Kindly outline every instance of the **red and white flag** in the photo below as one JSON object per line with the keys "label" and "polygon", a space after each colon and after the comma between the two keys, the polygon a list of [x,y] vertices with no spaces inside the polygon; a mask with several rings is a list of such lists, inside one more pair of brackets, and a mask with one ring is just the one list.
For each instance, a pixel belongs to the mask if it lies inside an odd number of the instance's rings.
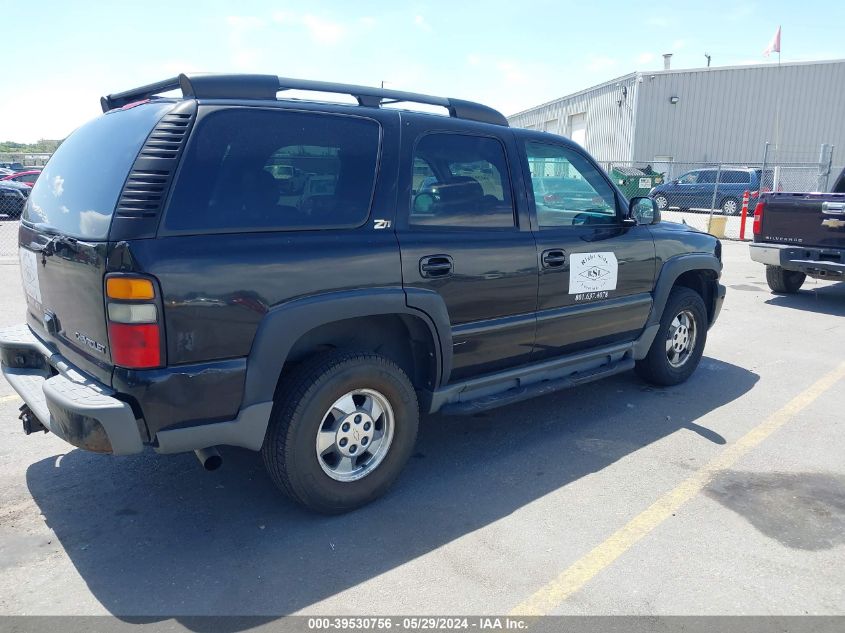
{"label": "red and white flag", "polygon": [[779,26],[776,32],[771,41],[767,47],[763,52],[764,57],[769,57],[772,52],[780,53],[781,49],[781,27]]}

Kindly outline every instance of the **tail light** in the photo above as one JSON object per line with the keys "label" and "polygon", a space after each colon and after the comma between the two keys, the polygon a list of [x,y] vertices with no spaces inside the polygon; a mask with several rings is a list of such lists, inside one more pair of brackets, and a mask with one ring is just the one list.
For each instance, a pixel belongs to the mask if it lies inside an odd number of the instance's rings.
{"label": "tail light", "polygon": [[126,275],[106,277],[106,290],[109,343],[111,348],[112,360],[115,365],[132,369],[141,369],[161,367],[163,355],[162,351],[163,341],[161,330],[161,318],[156,300],[155,286],[150,279]]}
{"label": "tail light", "polygon": [[754,214],[753,229],[753,234],[756,236],[762,234],[762,222],[765,204],[762,200],[757,203]]}

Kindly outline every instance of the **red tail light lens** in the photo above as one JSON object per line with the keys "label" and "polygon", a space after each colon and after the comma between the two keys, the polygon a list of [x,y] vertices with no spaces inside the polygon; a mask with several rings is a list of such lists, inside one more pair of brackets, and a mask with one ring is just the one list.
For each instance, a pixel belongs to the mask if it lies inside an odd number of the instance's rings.
{"label": "red tail light lens", "polygon": [[759,201],[756,206],[754,214],[753,231],[754,235],[759,235],[762,231],[762,221],[764,209],[765,204],[764,201]]}
{"label": "red tail light lens", "polygon": [[104,289],[107,300],[106,312],[112,361],[114,365],[130,369],[140,369],[157,368],[163,366],[164,354],[162,350],[163,336],[160,311],[156,300],[157,294],[155,281],[140,275],[113,273],[106,276]]}
{"label": "red tail light lens", "polygon": [[112,358],[114,364],[122,367],[139,369],[144,368],[152,368],[161,366],[161,347],[160,330],[158,324],[127,324],[110,322],[108,327]]}

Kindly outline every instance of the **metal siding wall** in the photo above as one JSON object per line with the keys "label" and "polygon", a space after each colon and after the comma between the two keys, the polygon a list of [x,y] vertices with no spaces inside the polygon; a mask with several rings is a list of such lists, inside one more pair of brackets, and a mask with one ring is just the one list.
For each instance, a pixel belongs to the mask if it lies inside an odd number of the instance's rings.
{"label": "metal siding wall", "polygon": [[[530,127],[543,131],[545,122],[558,119],[560,129],[548,131],[564,136],[569,136],[569,115],[586,112],[586,150],[599,160],[632,160],[634,107],[637,97],[638,85],[634,73],[606,83],[589,90],[508,117],[510,124],[515,127]],[[616,103],[621,97],[622,85],[628,89],[627,99],[620,106]]]}
{"label": "metal siding wall", "polygon": [[[780,96],[780,137],[778,159],[785,161],[813,161],[817,159],[820,145],[827,142],[836,146],[835,159],[845,154],[845,127],[842,123],[841,109],[845,103],[845,61],[808,64],[766,65],[738,68],[644,73],[637,105],[636,140],[632,156],[634,160],[649,161],[660,154],[686,161],[709,161],[758,162],[762,159],[764,143],[769,140],[774,150],[777,100]],[[668,101],[672,95],[680,97],[678,104],[673,105]]]}

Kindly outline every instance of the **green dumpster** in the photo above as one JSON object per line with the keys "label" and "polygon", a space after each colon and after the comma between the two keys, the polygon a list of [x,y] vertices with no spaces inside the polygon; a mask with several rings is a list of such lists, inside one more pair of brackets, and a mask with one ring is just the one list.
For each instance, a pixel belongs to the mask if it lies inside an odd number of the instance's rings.
{"label": "green dumpster", "polygon": [[611,176],[628,199],[638,196],[646,196],[652,188],[664,182],[664,175],[654,171],[649,165],[642,169],[633,167],[613,166],[611,172]]}

